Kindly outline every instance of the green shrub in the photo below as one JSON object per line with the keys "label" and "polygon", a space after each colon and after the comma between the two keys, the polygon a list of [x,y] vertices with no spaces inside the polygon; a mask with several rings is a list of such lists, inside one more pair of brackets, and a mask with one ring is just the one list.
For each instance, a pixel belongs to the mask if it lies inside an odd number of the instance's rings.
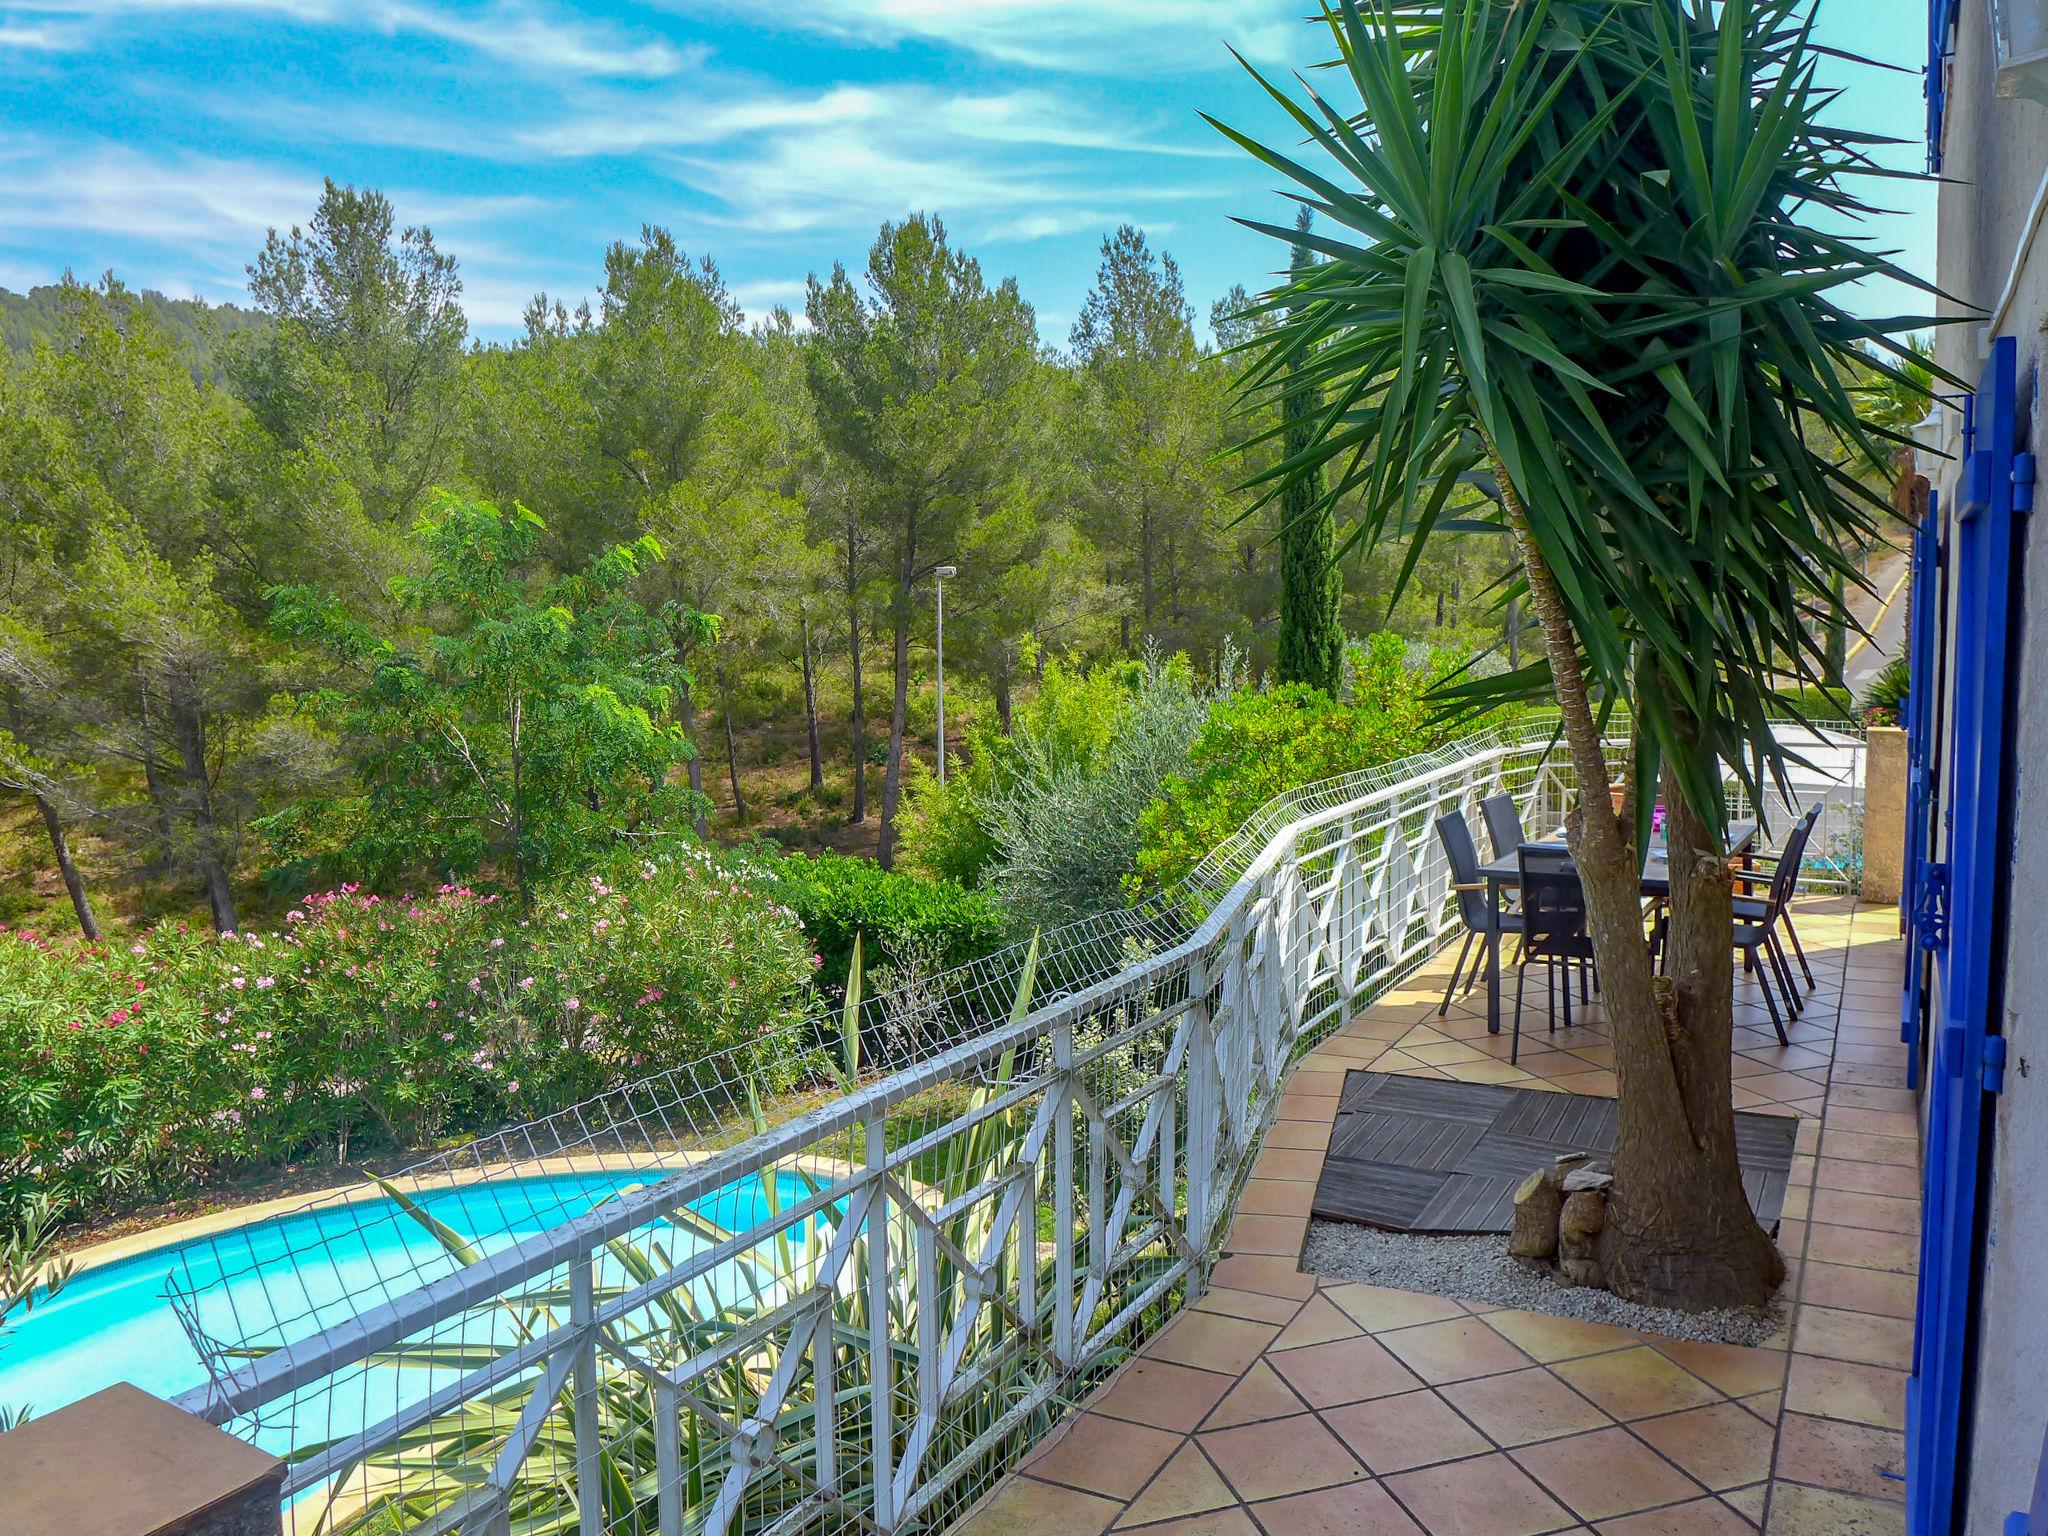
{"label": "green shrub", "polygon": [[1119,905],[1142,843],[1141,816],[1166,782],[1189,769],[1190,751],[1205,722],[1214,692],[1196,681],[1185,657],[1166,658],[1151,652],[1121,708],[1098,718],[1106,729],[1100,746],[1087,753],[1071,751],[1052,733],[1021,740],[1015,774],[987,805],[987,825],[999,853],[988,878],[1008,910],[1024,924],[1047,928]]}
{"label": "green shrub", "polygon": [[1819,723],[1852,720],[1857,713],[1848,694],[1844,691],[1810,687],[1774,691],[1774,712]]}
{"label": "green shrub", "polygon": [[1910,687],[1910,665],[1907,656],[1899,655],[1889,660],[1867,687],[1858,705],[1861,717],[1867,726],[1896,726],[1901,722],[1902,708]]}
{"label": "green shrub", "polygon": [[967,890],[956,882],[888,871],[868,859],[829,853],[812,856],[793,854],[775,858],[764,867],[765,881],[777,900],[792,910],[821,958],[819,980],[834,992],[844,987],[856,933],[865,936],[870,964],[883,960],[904,963],[914,949],[919,961],[943,968],[966,963],[1001,947],[1008,935],[1001,911],[985,893]]}
{"label": "green shrub", "polygon": [[[0,1225],[39,1188],[86,1212],[135,1200],[164,1198],[201,1179],[270,1161],[326,1152],[343,1161],[363,1146],[410,1148],[544,1114],[635,1076],[695,1065],[715,1053],[752,1044],[813,1009],[815,956],[791,910],[770,898],[751,868],[686,845],[542,888],[529,916],[505,901],[453,885],[423,897],[386,900],[350,887],[306,898],[280,932],[212,938],[167,925],[122,945],[53,945],[19,934],[0,934]],[[748,1070],[775,1075],[803,1071],[804,1061],[751,1061]]]}
{"label": "green shrub", "polygon": [[1385,631],[1350,649],[1348,703],[1303,685],[1283,685],[1264,692],[1239,692],[1216,702],[1191,750],[1188,771],[1167,780],[1142,816],[1134,886],[1165,889],[1180,880],[1271,798],[1293,788],[1379,764],[1436,745],[1450,734],[1426,694],[1463,659],[1453,651],[1430,652],[1422,666],[1411,666],[1405,641]]}
{"label": "green shrub", "polygon": [[972,887],[980,885],[1003,858],[993,828],[996,806],[1025,773],[1100,773],[1123,721],[1145,687],[1146,665],[1132,660],[1085,668],[1048,661],[1040,684],[1018,704],[1010,736],[991,726],[977,726],[967,734],[964,751],[949,760],[949,779],[941,785],[929,768],[914,760],[909,764],[901,828],[903,857],[918,870]]}

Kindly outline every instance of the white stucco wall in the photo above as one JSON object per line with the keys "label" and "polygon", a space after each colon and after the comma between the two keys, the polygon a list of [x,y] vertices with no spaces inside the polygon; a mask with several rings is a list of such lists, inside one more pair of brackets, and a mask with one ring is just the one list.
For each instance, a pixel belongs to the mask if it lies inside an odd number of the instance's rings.
{"label": "white stucco wall", "polygon": [[[2012,1052],[2004,1093],[1997,1102],[1978,1388],[1967,1497],[1969,1536],[1998,1536],[2007,1513],[2028,1505],[2048,1422],[2048,1200],[2048,901],[2048,597],[2048,539],[2023,523],[2014,532],[2024,562],[2022,611],[2015,641],[2020,677],[2013,888],[2003,1024]],[[1954,181],[1941,189],[1938,281],[1962,301],[1987,311],[1999,302],[2048,164],[2048,108],[2025,99],[1996,97],[1985,0],[1962,0],[1944,142],[1944,174]],[[2036,235],[1999,332],[2017,339],[2023,450],[2044,446],[2038,385],[2048,311],[2048,230]],[[1942,328],[1936,352],[1944,366],[1974,383],[1983,366],[1985,326],[1968,322]],[[1929,474],[1953,508],[1956,473],[1953,463]]]}

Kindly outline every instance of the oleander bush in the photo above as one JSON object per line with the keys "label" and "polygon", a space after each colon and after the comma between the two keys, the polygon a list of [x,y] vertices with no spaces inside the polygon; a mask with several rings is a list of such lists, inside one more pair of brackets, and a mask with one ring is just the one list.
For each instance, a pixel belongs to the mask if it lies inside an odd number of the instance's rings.
{"label": "oleander bush", "polygon": [[[706,1069],[731,1076],[731,1056],[813,1010],[818,958],[796,918],[753,866],[685,844],[542,887],[531,909],[460,885],[389,900],[349,886],[305,898],[280,931],[214,937],[171,924],[116,944],[55,944],[19,933],[0,933],[0,1228],[40,1189],[81,1214],[167,1197],[200,1181],[286,1159],[413,1148],[546,1113],[637,1075],[720,1060]],[[785,1081],[810,1067],[765,1051],[746,1070]]]}

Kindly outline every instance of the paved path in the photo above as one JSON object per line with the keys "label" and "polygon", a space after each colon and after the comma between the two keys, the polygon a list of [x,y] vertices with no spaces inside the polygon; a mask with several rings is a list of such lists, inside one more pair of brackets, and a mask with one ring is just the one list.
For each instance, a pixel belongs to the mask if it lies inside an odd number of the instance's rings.
{"label": "paved path", "polygon": [[1892,910],[1819,899],[1800,903],[1798,918],[1819,983],[1788,1047],[1778,1047],[1752,988],[1738,984],[1737,1104],[1800,1117],[1794,1177],[1778,1238],[1790,1261],[1794,1320],[1768,1348],[1699,1345],[1543,1315],[1323,1279],[1298,1268],[1309,1205],[1346,1071],[1355,1067],[1612,1094],[1612,1054],[1595,1006],[1570,1032],[1526,1040],[1520,1067],[1508,1066],[1506,1038],[1486,1035],[1482,1005],[1436,1015],[1449,952],[1308,1056],[1291,1077],[1206,1292],[1153,1340],[956,1529],[979,1536],[1424,1536],[1892,1536],[1903,1531],[1902,1432],[1919,1210],[1917,1122],[1895,1025],[1900,943]]}
{"label": "paved path", "polygon": [[1852,634],[1844,671],[1851,692],[1857,699],[1893,655],[1899,654],[1905,644],[1904,623],[1908,606],[1906,583],[1911,565],[1903,554],[1891,554],[1874,566],[1871,579],[1880,599],[1875,601],[1863,594],[1852,594],[1851,604],[1870,632],[1867,637]]}

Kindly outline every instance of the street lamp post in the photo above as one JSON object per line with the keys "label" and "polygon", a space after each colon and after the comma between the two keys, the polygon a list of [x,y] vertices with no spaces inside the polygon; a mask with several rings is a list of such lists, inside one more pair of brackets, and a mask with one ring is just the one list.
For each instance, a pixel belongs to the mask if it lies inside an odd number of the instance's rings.
{"label": "street lamp post", "polygon": [[943,643],[944,609],[943,597],[944,581],[957,576],[957,566],[941,565],[934,568],[936,583],[936,687],[937,773],[938,781],[943,784],[946,778],[944,654]]}

